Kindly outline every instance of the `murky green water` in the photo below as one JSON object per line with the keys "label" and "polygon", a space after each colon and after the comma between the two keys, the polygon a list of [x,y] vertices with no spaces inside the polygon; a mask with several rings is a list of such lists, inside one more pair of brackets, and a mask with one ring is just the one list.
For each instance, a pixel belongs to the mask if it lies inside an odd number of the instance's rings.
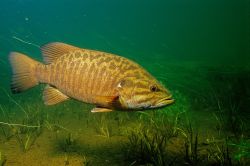
{"label": "murky green water", "polygon": [[[234,1],[213,0],[207,1],[193,0],[189,1],[183,0],[158,0],[154,1],[144,0],[110,1],[98,0],[81,1],[59,0],[50,1],[18,0],[2,0],[0,4],[0,16],[1,20],[0,35],[0,165],[158,165],[250,165],[250,128],[249,124],[250,116],[250,30],[250,0]],[[45,106],[42,100],[43,84],[23,93],[14,95],[10,91],[11,70],[8,60],[9,51],[18,51],[42,62],[39,46],[56,41],[72,44],[79,47],[98,50],[113,53],[132,59],[144,67],[171,91],[176,101],[173,105],[161,109],[136,112],[91,113],[91,105],[72,100],[53,106]]]}

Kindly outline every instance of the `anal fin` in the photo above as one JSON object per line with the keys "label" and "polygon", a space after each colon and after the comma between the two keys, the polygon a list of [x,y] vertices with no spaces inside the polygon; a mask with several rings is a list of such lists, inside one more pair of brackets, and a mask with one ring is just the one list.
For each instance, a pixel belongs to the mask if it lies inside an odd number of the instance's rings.
{"label": "anal fin", "polygon": [[43,98],[45,105],[52,105],[57,104],[66,100],[70,98],[64,94],[57,89],[48,85],[48,86],[45,87],[43,94]]}
{"label": "anal fin", "polygon": [[106,108],[104,108],[96,107],[92,109],[91,112],[94,113],[98,112],[98,113],[102,112],[100,113],[105,112],[111,112],[114,110]]}

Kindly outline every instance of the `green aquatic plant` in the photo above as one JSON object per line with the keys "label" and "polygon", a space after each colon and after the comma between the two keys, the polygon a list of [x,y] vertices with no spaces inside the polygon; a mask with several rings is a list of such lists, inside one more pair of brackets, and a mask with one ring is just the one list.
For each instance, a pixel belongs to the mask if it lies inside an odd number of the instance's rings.
{"label": "green aquatic plant", "polygon": [[98,132],[97,136],[105,137],[106,138],[110,138],[111,136],[111,128],[107,118],[106,115],[101,115],[101,118],[99,119],[95,119],[95,125],[94,125],[96,129],[97,134]]}
{"label": "green aquatic plant", "polygon": [[4,166],[7,160],[5,155],[3,155],[3,154],[0,150],[0,166]]}
{"label": "green aquatic plant", "polygon": [[[16,131],[15,136],[21,148],[24,152],[28,151],[35,142],[36,140],[41,134],[43,130],[44,116],[44,112],[38,109],[33,109],[28,105],[25,110],[23,106],[23,108],[25,111],[27,115],[22,120],[22,126],[19,126]],[[32,127],[27,127],[29,126],[34,126]]]}
{"label": "green aquatic plant", "polygon": [[1,130],[3,134],[6,141],[7,141],[13,136],[10,131],[10,129],[6,129],[3,125],[0,126],[1,128]]}
{"label": "green aquatic plant", "polygon": [[134,164],[150,164],[160,166],[168,165],[174,162],[175,158],[171,158],[168,153],[167,144],[171,138],[177,137],[178,134],[175,131],[172,124],[164,118],[159,118],[156,114],[140,113],[140,122],[130,129],[128,131],[127,135],[128,139],[128,143],[124,146],[125,151],[125,155],[126,159],[130,160]]}
{"label": "green aquatic plant", "polygon": [[[19,129],[22,127],[23,129],[23,127],[28,128],[40,128],[40,126],[31,126],[22,124],[10,123],[0,122],[0,124],[8,126],[12,134],[10,135],[13,136],[13,134],[16,134],[18,130],[18,134],[19,133],[23,132]],[[5,132],[4,132],[5,134],[7,133]]]}
{"label": "green aquatic plant", "polygon": [[[82,159],[82,163],[81,161],[82,165],[83,166],[89,166],[91,164],[91,160],[89,158],[88,159],[84,153],[80,153],[77,155],[80,155]],[[70,162],[69,158],[69,154],[70,153],[66,152],[64,154],[64,165],[67,166],[67,165],[71,165]]]}
{"label": "green aquatic plant", "polygon": [[9,116],[9,111],[4,106],[0,105],[0,109],[2,113],[2,117],[8,122],[0,122],[0,124],[1,130],[4,136],[7,141],[11,138],[12,138],[13,134],[12,131],[12,127],[13,125],[12,126],[9,124],[13,124],[11,119],[10,114]]}
{"label": "green aquatic plant", "polygon": [[79,147],[78,142],[77,144],[77,139],[72,133],[68,133],[67,135],[57,139],[56,142],[56,148],[59,152],[63,152],[68,153],[77,152]]}
{"label": "green aquatic plant", "polygon": [[64,165],[66,166],[70,164],[69,159],[69,157],[67,153],[65,153],[64,156]]}
{"label": "green aquatic plant", "polygon": [[67,132],[71,132],[70,130],[65,127],[61,125],[60,125],[59,121],[53,122],[52,123],[49,119],[45,119],[44,121],[43,128],[45,128],[50,131],[53,132],[57,133],[58,132],[61,130],[63,130]]}
{"label": "green aquatic plant", "polygon": [[[249,121],[246,119],[244,119],[245,115],[249,109],[249,99],[248,101],[249,83],[250,79],[248,79],[249,73],[238,69],[238,68],[233,69],[231,68],[222,69],[228,72],[220,72],[216,71],[208,73],[208,82],[210,83],[210,87],[208,95],[207,102],[209,104],[210,108],[215,110],[215,117],[217,121],[216,127],[220,134],[229,134],[236,138],[236,139],[240,139],[241,135],[246,132],[246,126],[245,124]],[[233,93],[227,93],[229,92],[235,92]]]}
{"label": "green aquatic plant", "polygon": [[142,129],[144,130],[142,131],[132,131],[129,136],[129,144],[127,154],[128,156],[129,154],[128,158],[131,157],[139,163],[142,164],[150,163],[156,165],[165,165],[165,157],[166,153],[165,149],[166,147],[167,137],[158,133],[153,133],[149,130]]}
{"label": "green aquatic plant", "polygon": [[27,118],[29,118],[29,116],[25,109],[9,94],[6,90],[2,88],[3,92],[5,93],[9,100],[11,102],[19,108],[19,110],[20,110],[24,113]]}
{"label": "green aquatic plant", "polygon": [[190,122],[188,123],[187,132],[187,137],[185,137],[185,161],[190,165],[197,165],[199,160],[200,160],[198,152],[198,132],[194,133],[193,127],[192,126]]}
{"label": "green aquatic plant", "polygon": [[0,109],[6,122],[0,122],[0,126],[3,134],[8,142],[10,138],[14,137],[19,145],[20,149],[24,152],[28,151],[34,144],[36,140],[42,133],[44,129],[46,129],[50,131],[56,132],[60,130],[64,130],[68,132],[70,132],[69,130],[59,124],[59,122],[54,120],[55,118],[49,116],[47,112],[42,109],[41,105],[29,106],[31,105],[26,105],[22,106],[22,108],[25,112],[25,116],[20,116],[19,114],[12,118],[8,113],[12,111],[8,111],[5,107],[0,106]]}
{"label": "green aquatic plant", "polygon": [[101,126],[99,130],[99,133],[101,133],[97,136],[102,136],[108,138],[110,138],[110,132],[108,127],[106,126]]}
{"label": "green aquatic plant", "polygon": [[120,113],[114,114],[114,119],[117,123],[118,128],[119,127],[124,125],[130,118],[127,112],[121,112],[123,113],[118,112]]}
{"label": "green aquatic plant", "polygon": [[175,114],[175,116],[169,117],[164,113],[158,112],[151,112],[149,113],[140,111],[138,112],[139,116],[139,122],[142,124],[146,124],[151,127],[160,130],[165,130],[165,135],[166,133],[169,138],[173,137],[177,137],[179,133],[185,132],[179,127],[179,113]]}
{"label": "green aquatic plant", "polygon": [[29,128],[27,131],[25,128],[25,133],[21,133],[23,132],[22,128],[16,128],[14,135],[16,138],[22,151],[24,152],[28,151],[35,142],[38,137],[39,137],[40,133],[41,133],[39,128],[41,127],[36,127],[38,128]]}
{"label": "green aquatic plant", "polygon": [[215,123],[215,128],[217,131],[219,136],[221,136],[224,129],[224,121],[223,123],[222,119],[221,115],[220,115],[213,113],[214,119],[215,117],[216,125]]}
{"label": "green aquatic plant", "polygon": [[26,152],[34,143],[36,139],[41,133],[41,125],[39,120],[37,121],[36,122],[37,118],[41,115],[37,115],[35,111],[33,116],[31,111],[25,111],[24,107],[21,108],[26,112],[26,115],[22,121],[22,123],[14,123],[11,119],[8,112],[1,105],[0,108],[2,112],[2,113],[7,121],[8,122],[0,122],[1,128],[4,135],[7,141],[11,138],[14,137],[15,137],[22,151]]}
{"label": "green aquatic plant", "polygon": [[233,164],[232,160],[231,155],[227,141],[227,139],[225,140],[217,140],[213,137],[210,139],[206,139],[208,140],[207,142],[208,148],[206,149],[207,153],[206,152],[207,158],[207,162],[213,165],[217,165],[222,166],[226,165],[228,166],[232,166]]}
{"label": "green aquatic plant", "polygon": [[240,163],[244,163],[244,160],[248,159],[249,161],[250,159],[250,140],[245,138],[242,138],[238,141],[232,141],[227,144],[236,150],[234,151],[233,155],[233,158]]}
{"label": "green aquatic plant", "polygon": [[[172,115],[172,118],[169,123],[171,124],[171,127],[173,136],[178,136],[179,134],[185,137],[187,137],[187,133],[180,127],[180,118],[183,113],[186,113],[184,112],[177,112],[176,115],[175,113],[173,117]],[[162,119],[165,121],[167,120]],[[168,117],[167,121],[169,119]]]}
{"label": "green aquatic plant", "polygon": [[91,160],[87,157],[85,157],[87,156],[83,153],[78,154],[81,156],[82,160],[82,166],[90,166],[91,164]]}
{"label": "green aquatic plant", "polygon": [[215,113],[213,113],[214,118],[215,116],[216,124],[215,128],[218,132],[219,136],[223,133],[225,134],[225,131],[232,133],[234,138],[239,139],[240,139],[242,135],[246,132],[245,125],[245,123],[240,116],[239,114],[238,116],[238,112],[237,108],[232,106],[229,110],[222,109],[221,106],[218,105],[218,109],[219,111]]}

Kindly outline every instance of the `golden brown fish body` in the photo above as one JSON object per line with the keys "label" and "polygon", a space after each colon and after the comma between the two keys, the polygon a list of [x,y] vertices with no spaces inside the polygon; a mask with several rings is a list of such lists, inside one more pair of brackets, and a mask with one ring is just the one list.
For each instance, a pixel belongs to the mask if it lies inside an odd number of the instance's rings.
{"label": "golden brown fish body", "polygon": [[91,110],[94,112],[103,112],[110,111],[113,109],[123,109],[130,110],[148,108],[152,108],[164,106],[173,102],[170,94],[158,81],[139,65],[132,61],[123,57],[103,52],[78,48],[76,47],[61,43],[52,43],[42,47],[42,52],[46,64],[42,64],[31,59],[24,55],[17,53],[10,53],[10,61],[13,68],[12,91],[15,93],[25,90],[39,83],[45,83],[49,85],[45,89],[43,97],[46,105],[50,105],[59,103],[69,98],[73,98],[85,102],[95,104],[98,108]]}

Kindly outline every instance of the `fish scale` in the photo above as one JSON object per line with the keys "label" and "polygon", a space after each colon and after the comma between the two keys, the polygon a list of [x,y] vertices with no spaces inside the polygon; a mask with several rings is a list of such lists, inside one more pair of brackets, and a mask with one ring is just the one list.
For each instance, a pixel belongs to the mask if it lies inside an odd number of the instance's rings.
{"label": "fish scale", "polygon": [[45,64],[40,63],[22,54],[15,52],[11,53],[9,57],[13,73],[12,86],[11,88],[13,93],[18,93],[30,88],[40,83],[47,84],[43,94],[43,97],[45,104],[50,105],[56,104],[71,98],[79,100],[88,103],[95,104],[97,107],[92,110],[92,112],[105,112],[115,110],[141,110],[147,108],[153,108],[165,106],[174,102],[169,91],[150,74],[138,64],[126,58],[112,54],[98,51],[83,49],[62,43],[51,43],[42,47],[41,50],[44,58]]}

